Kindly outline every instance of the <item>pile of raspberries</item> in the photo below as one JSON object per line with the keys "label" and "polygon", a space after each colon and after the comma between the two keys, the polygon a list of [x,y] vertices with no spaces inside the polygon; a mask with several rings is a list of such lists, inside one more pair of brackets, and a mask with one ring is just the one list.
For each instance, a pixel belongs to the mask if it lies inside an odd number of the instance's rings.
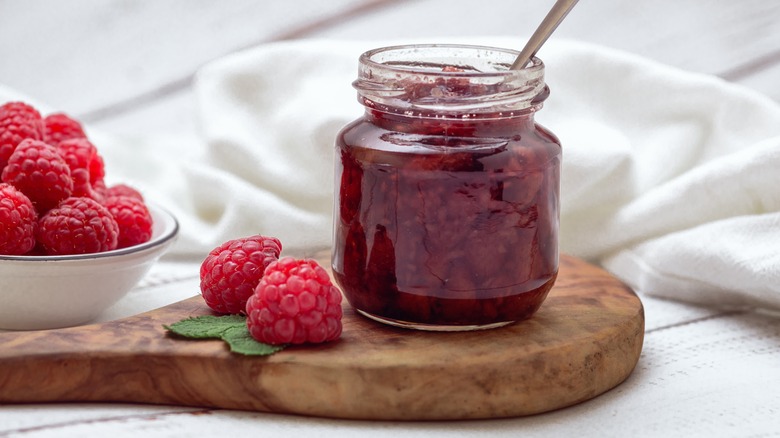
{"label": "pile of raspberries", "polygon": [[133,246],[148,241],[152,234],[152,218],[142,196],[136,189],[124,184],[106,187],[104,161],[88,138],[79,122],[63,113],[54,113],[44,117],[31,105],[21,102],[9,102],[0,106],[0,255],[66,255],[95,253]]}
{"label": "pile of raspberries", "polygon": [[257,341],[273,345],[319,343],[337,340],[342,333],[342,294],[332,283],[329,274],[314,260],[280,256],[282,245],[278,238],[259,235],[255,235],[227,241],[215,248],[207,255],[200,268],[200,287],[202,296],[210,308],[219,314],[246,314],[249,334]]}

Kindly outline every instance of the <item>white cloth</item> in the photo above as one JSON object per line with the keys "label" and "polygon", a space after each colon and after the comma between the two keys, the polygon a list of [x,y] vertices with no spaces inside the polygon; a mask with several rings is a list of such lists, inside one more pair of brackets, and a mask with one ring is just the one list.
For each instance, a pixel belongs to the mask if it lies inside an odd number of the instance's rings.
{"label": "white cloth", "polygon": [[[564,148],[562,187],[561,250],[600,263],[640,292],[717,305],[752,305],[780,307],[780,105],[745,89],[708,76],[680,71],[631,55],[586,44],[555,41],[542,50],[552,95],[537,118],[561,138]],[[291,249],[329,244],[333,187],[332,166],[333,139],[339,128],[362,113],[350,85],[356,75],[358,54],[379,44],[326,41],[303,41],[268,45],[214,62],[199,73],[196,87],[203,133],[208,144],[209,166],[192,167],[190,183],[203,195],[196,199],[194,212],[210,212],[222,232],[217,240],[256,231],[278,235]],[[511,48],[517,41],[485,38],[484,43]]]}
{"label": "white cloth", "polygon": [[[745,305],[780,308],[780,105],[746,89],[709,76],[684,72],[632,55],[587,44],[552,40],[541,50],[552,95],[536,118],[560,137],[564,150],[562,185],[561,251],[598,262],[641,293],[713,305]],[[355,42],[308,40],[266,45],[218,60],[200,70],[194,85],[202,140],[184,143],[136,140],[131,147],[105,138],[100,146],[114,175],[144,186],[151,197],[172,209],[182,224],[182,234],[173,255],[202,258],[208,250],[228,239],[260,232],[281,238],[287,253],[330,245],[333,184],[333,143],[337,130],[363,113],[350,83],[356,78],[358,54],[387,42]],[[518,40],[497,38],[471,39],[467,42],[514,48]]]}

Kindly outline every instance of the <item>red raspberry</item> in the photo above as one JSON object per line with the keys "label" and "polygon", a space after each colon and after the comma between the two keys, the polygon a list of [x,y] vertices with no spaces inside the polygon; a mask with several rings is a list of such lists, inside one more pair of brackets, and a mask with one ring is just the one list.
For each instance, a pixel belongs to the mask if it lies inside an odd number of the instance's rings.
{"label": "red raspberry", "polygon": [[246,303],[260,280],[266,267],[278,258],[282,248],[280,241],[275,238],[258,235],[231,240],[224,243],[210,252],[203,262],[200,269],[200,288],[204,299],[209,307],[218,313],[231,314],[245,313]]}
{"label": "red raspberry", "polygon": [[327,272],[315,260],[302,260],[289,257],[285,257],[268,266],[254,293],[247,302],[246,308],[248,328],[252,337],[257,341],[274,345],[285,344],[318,343],[335,340],[340,336],[342,329],[341,319],[342,315],[342,296],[339,290],[333,285]]}
{"label": "red raspberry", "polygon": [[107,208],[92,199],[84,197],[71,197],[62,202],[39,219],[36,236],[38,241],[48,255],[84,254],[96,253],[116,249],[118,240],[119,228],[117,223]]}
{"label": "red raspberry", "polygon": [[116,221],[119,227],[118,243],[117,248],[124,248],[146,242],[151,238],[153,221],[150,213],[144,202],[132,197],[124,196],[114,196],[106,199],[103,204],[110,212]]}
{"label": "red raspberry", "polygon": [[21,192],[9,184],[0,184],[0,254],[9,255],[19,255],[26,254],[35,247],[35,228],[38,218],[31,201]]}
{"label": "red raspberry", "polygon": [[140,192],[136,189],[126,184],[117,184],[112,186],[107,189],[107,197],[116,196],[127,196],[135,198],[141,201],[144,201],[144,198]]}
{"label": "red raspberry", "polygon": [[90,141],[85,138],[76,138],[64,140],[57,145],[56,149],[66,162],[68,164],[73,182],[73,191],[71,196],[76,197],[88,197],[100,201],[103,197],[93,189],[91,182],[91,164],[97,154],[97,149]]}
{"label": "red raspberry", "polygon": [[92,185],[93,189],[99,196],[103,198],[107,198],[110,197],[109,193],[104,180],[102,179],[98,179],[100,180],[94,182]]}
{"label": "red raspberry", "polygon": [[92,158],[89,164],[90,182],[93,187],[97,187],[101,183],[105,186],[104,180],[105,174],[105,168],[104,161],[102,157],[99,153],[95,153]]}
{"label": "red raspberry", "polygon": [[8,102],[0,107],[0,171],[6,166],[9,158],[15,149],[23,140],[27,139],[42,140],[44,135],[44,124],[40,114],[36,109],[31,106],[21,102]]}
{"label": "red raspberry", "polygon": [[56,146],[62,141],[75,138],[87,138],[82,126],[78,121],[63,113],[48,114],[44,119],[44,141],[52,146]]}
{"label": "red raspberry", "polygon": [[28,196],[35,206],[39,214],[43,214],[71,195],[73,190],[73,182],[68,165],[55,148],[41,141],[28,139],[22,141],[10,157],[7,165],[2,174],[2,181],[13,185]]}

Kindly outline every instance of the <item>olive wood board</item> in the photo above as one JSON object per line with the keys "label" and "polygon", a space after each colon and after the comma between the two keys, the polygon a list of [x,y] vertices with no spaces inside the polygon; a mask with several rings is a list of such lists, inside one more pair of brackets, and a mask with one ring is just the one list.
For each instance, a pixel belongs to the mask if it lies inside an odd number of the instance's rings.
{"label": "olive wood board", "polygon": [[531,319],[500,328],[468,332],[425,332],[387,326],[360,316],[344,303],[343,333],[339,340],[319,345],[293,346],[270,356],[256,357],[232,354],[221,340],[187,340],[170,335],[163,327],[185,318],[212,313],[199,296],[117,321],[56,330],[0,333],[0,403],[75,402],[132,402],[207,407],[353,419],[426,420],[495,418],[530,415],[565,407],[596,397],[621,383],[630,375],[640,356],[644,333],[644,313],[641,301],[628,287],[600,268],[573,257],[561,255],[558,279],[543,306]]}

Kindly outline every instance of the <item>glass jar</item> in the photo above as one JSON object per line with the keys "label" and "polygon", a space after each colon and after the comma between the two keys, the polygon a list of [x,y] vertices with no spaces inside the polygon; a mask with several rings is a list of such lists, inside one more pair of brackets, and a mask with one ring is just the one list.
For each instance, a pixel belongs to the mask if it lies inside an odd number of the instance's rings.
{"label": "glass jar", "polygon": [[469,330],[502,326],[531,316],[541,305],[555,281],[558,267],[559,192],[561,145],[554,135],[534,122],[534,115],[550,92],[544,82],[544,64],[536,58],[523,70],[509,70],[517,51],[477,46],[443,45],[412,45],[381,48],[364,53],[359,59],[359,77],[353,84],[365,109],[364,115],[341,130],[336,140],[333,272],[349,303],[361,314],[382,322],[403,327],[432,330]]}

